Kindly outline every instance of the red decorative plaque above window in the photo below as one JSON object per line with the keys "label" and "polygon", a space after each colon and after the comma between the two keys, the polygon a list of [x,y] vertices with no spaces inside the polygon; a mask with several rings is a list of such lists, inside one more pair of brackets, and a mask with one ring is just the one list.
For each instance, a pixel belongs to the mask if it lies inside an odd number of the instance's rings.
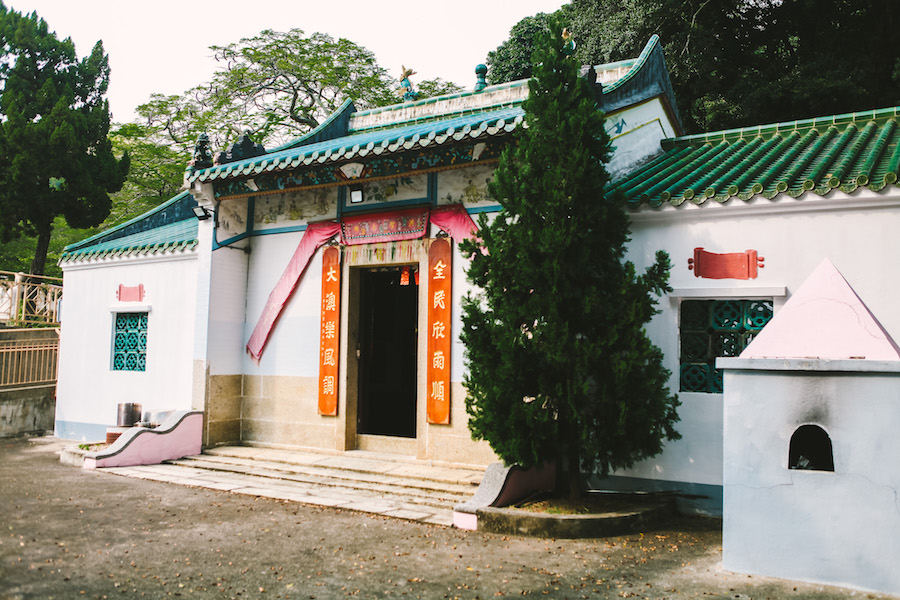
{"label": "red decorative plaque above window", "polygon": [[121,302],[141,302],[144,298],[144,287],[141,283],[135,286],[125,286],[120,283],[117,293],[117,299]]}
{"label": "red decorative plaque above window", "polygon": [[764,267],[764,257],[759,257],[756,250],[750,249],[740,253],[729,253],[719,254],[706,251],[702,248],[695,248],[693,258],[688,258],[688,268],[693,270],[696,277],[716,279],[753,279],[757,277],[758,269]]}

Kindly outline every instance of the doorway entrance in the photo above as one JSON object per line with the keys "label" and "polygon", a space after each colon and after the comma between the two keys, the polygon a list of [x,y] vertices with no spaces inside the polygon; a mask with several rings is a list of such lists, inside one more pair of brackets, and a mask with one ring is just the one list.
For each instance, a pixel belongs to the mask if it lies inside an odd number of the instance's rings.
{"label": "doorway entrance", "polygon": [[406,265],[362,269],[360,274],[359,353],[357,431],[362,434],[416,438],[418,286],[414,272],[416,266]]}

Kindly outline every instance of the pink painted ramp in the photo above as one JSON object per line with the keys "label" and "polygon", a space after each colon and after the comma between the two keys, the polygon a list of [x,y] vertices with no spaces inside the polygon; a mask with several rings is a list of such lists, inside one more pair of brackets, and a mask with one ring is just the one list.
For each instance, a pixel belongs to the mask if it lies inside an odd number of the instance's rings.
{"label": "pink painted ramp", "polygon": [[159,427],[151,429],[140,427],[133,428],[123,434],[105,450],[84,455],[83,467],[87,469],[110,467],[159,464],[167,460],[172,460],[201,453],[203,415],[203,411],[174,411]]}
{"label": "pink painted ramp", "polygon": [[834,359],[900,360],[900,349],[829,259],[825,259],[741,354],[740,358],[811,358]]}

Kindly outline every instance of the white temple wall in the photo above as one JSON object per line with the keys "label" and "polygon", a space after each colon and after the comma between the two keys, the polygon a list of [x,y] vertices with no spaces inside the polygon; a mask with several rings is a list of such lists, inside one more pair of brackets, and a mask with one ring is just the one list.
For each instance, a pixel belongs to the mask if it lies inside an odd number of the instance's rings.
{"label": "white temple wall", "polygon": [[648,159],[660,153],[660,143],[663,139],[675,137],[678,133],[674,128],[660,98],[657,97],[606,116],[605,128],[610,136],[614,150],[606,167],[613,179],[629,174]]}
{"label": "white temple wall", "polygon": [[[183,254],[151,255],[146,257],[101,259],[94,262],[63,265],[65,293],[62,314],[56,418],[57,437],[93,441],[105,439],[105,428],[116,425],[118,403],[140,403],[145,410],[191,409],[192,359],[197,267],[197,256],[195,251]],[[116,312],[147,312],[146,371],[113,370],[114,321]],[[120,285],[129,286],[143,285],[145,295],[142,301],[119,302],[116,295]]]}
{"label": "white temple wall", "polygon": [[317,411],[321,286],[321,250],[314,255],[272,331],[258,365],[247,353],[244,348],[269,297],[303,236],[302,231],[260,236],[253,238],[247,281],[246,319],[240,351],[243,376],[241,427],[243,441],[335,449],[338,421],[333,417],[322,417]]}
{"label": "white temple wall", "polygon": [[[657,480],[686,491],[722,494],[722,394],[679,391],[679,308],[683,299],[773,299],[775,313],[823,259],[829,257],[881,322],[891,337],[900,337],[900,315],[893,306],[900,295],[900,280],[890,275],[888,260],[900,252],[900,241],[895,234],[900,224],[900,196],[862,191],[851,196],[835,190],[827,199],[810,193],[797,200],[788,198],[777,202],[758,200],[748,204],[732,199],[726,206],[685,206],[660,210],[646,209],[632,216],[632,240],[627,258],[635,263],[639,273],[654,261],[657,250],[666,250],[672,263],[670,282],[673,292],[659,302],[660,313],[648,324],[648,333],[665,354],[665,365],[671,372],[670,389],[679,394],[681,422],[676,425],[683,439],[667,444],[663,453],[616,475],[641,480]],[[755,279],[712,279],[697,277],[687,264],[697,246],[714,253],[729,253],[755,249],[765,262]]]}

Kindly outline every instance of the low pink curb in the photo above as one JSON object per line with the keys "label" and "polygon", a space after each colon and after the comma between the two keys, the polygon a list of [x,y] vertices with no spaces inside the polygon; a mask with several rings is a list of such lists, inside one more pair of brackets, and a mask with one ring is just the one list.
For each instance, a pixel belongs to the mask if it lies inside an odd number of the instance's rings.
{"label": "low pink curb", "polygon": [[201,454],[203,411],[175,411],[158,428],[135,427],[124,433],[106,450],[85,454],[83,468],[87,469],[157,464],[191,455]]}

